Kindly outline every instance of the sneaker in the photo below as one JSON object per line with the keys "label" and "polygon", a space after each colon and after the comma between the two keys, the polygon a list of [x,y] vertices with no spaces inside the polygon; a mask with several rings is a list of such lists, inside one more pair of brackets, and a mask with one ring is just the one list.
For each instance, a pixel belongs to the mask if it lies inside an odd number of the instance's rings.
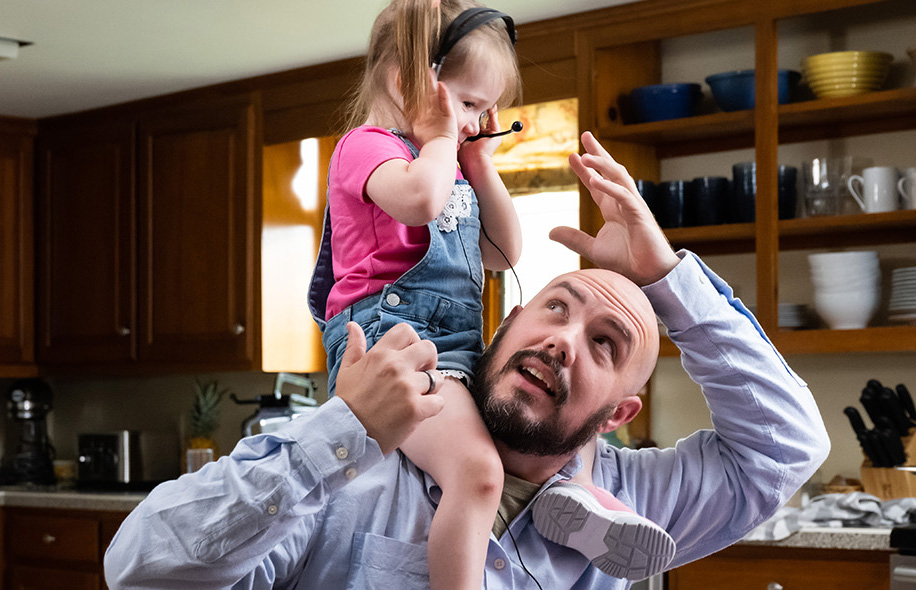
{"label": "sneaker", "polygon": [[613,577],[639,581],[664,570],[675,554],[675,542],[663,528],[634,512],[605,490],[595,487],[588,488],[570,482],[558,482],[546,490],[536,501],[532,509],[535,528],[547,539],[564,546],[575,549],[590,559],[593,565]]}

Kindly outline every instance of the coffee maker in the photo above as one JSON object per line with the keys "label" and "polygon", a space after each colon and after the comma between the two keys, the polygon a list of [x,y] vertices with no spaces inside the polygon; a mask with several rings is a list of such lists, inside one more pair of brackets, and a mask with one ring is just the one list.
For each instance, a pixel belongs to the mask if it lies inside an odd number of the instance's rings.
{"label": "coffee maker", "polygon": [[51,485],[56,482],[53,467],[54,451],[47,434],[46,418],[52,407],[52,392],[48,384],[37,378],[15,380],[9,388],[7,405],[9,416],[14,422],[18,437],[15,447],[15,453],[5,458],[3,479],[10,483],[20,484]]}

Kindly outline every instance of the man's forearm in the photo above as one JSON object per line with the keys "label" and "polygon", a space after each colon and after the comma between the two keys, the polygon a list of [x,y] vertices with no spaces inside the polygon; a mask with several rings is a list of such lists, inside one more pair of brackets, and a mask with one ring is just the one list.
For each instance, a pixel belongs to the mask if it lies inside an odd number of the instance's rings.
{"label": "man's forearm", "polygon": [[272,550],[291,534],[307,535],[318,519],[330,493],[383,458],[379,450],[341,400],[333,400],[309,416],[296,419],[281,432],[244,439],[231,454],[197,472],[160,485],[126,518],[105,555],[106,579],[110,588],[228,588],[243,578],[267,579],[284,570],[284,563],[264,564]]}

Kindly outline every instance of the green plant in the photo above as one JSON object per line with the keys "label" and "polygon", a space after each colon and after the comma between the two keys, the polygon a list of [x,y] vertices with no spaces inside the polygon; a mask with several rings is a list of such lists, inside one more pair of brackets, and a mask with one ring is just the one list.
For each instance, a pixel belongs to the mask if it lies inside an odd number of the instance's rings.
{"label": "green plant", "polygon": [[190,438],[211,438],[219,424],[220,412],[220,403],[229,389],[219,389],[217,380],[202,382],[196,379],[194,400],[190,416]]}

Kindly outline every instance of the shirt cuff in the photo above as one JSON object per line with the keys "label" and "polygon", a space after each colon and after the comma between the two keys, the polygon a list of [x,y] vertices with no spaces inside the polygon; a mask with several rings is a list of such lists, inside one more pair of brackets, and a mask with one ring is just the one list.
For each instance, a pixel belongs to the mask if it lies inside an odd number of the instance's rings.
{"label": "shirt cuff", "polygon": [[289,433],[295,438],[302,453],[302,460],[312,468],[306,472],[314,472],[333,488],[344,485],[349,481],[382,461],[384,457],[377,442],[368,436],[364,427],[343,400],[335,396],[315,411],[312,419],[296,419],[291,423]]}
{"label": "shirt cuff", "polygon": [[676,254],[682,260],[676,267],[660,280],[642,288],[659,318],[671,332],[678,332],[693,327],[714,315],[720,313],[723,297],[732,308],[749,319],[760,334],[765,335],[753,315],[734,294],[732,288],[703,263],[696,254],[686,250],[681,250]]}

